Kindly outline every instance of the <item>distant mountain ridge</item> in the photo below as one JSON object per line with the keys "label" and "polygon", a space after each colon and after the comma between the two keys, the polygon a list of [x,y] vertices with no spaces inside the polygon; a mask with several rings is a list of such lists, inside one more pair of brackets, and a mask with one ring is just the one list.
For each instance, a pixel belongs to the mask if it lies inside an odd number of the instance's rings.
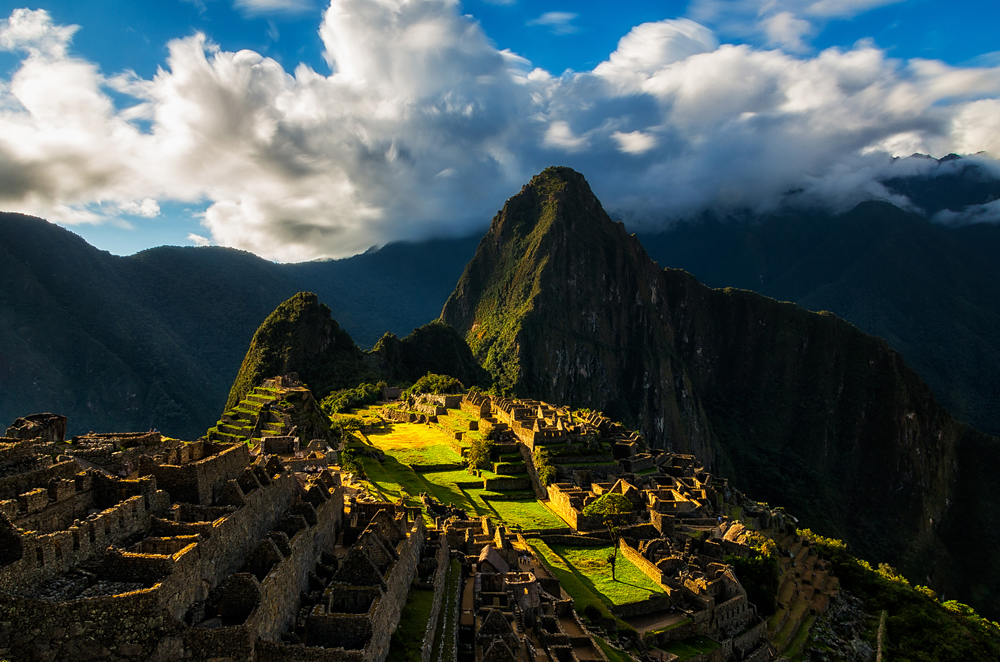
{"label": "distant mountain ridge", "polygon": [[960,590],[965,598],[997,614],[999,574],[968,562],[990,559],[990,569],[998,566],[990,543],[971,543],[961,533],[974,524],[995,532],[1000,526],[995,479],[971,485],[966,477],[981,474],[982,464],[997,458],[1000,441],[956,422],[935,400],[929,389],[884,340],[872,337],[830,314],[817,314],[745,290],[710,290],[684,271],[658,268],[635,237],[610,220],[580,174],[566,168],[550,168],[534,178],[500,210],[442,312],[442,319],[457,328],[499,383],[522,396],[597,408],[641,430],[652,444],[694,453],[758,498],[782,504],[818,528],[846,538],[867,557],[896,563],[912,576],[927,576],[937,587]]}
{"label": "distant mountain ridge", "polygon": [[94,248],[77,235],[39,218],[0,212],[0,368],[0,418],[2,426],[27,413],[54,410],[69,417],[69,433],[155,428],[181,438],[197,438],[218,418],[256,327],[283,301],[302,290],[316,291],[360,342],[370,347],[388,330],[402,336],[435,318],[473,250],[474,240],[438,240],[430,251],[421,245],[390,245],[377,252],[338,261],[283,265],[273,263],[246,252],[222,248],[160,247],[122,258]]}
{"label": "distant mountain ridge", "polygon": [[[482,237],[397,244],[344,260],[278,265],[244,252],[224,248],[160,247],[122,258],[94,248],[70,232],[37,218],[0,213],[0,342],[0,417],[9,423],[27,412],[52,409],[70,415],[70,433],[156,427],[176,436],[194,437],[216,420],[250,340],[259,324],[278,304],[300,291],[313,291],[361,347],[370,347],[388,330],[401,337],[437,316]],[[639,235],[640,242],[661,265],[684,268],[711,286],[748,288],[816,310],[829,309],[868,332],[885,337],[929,383],[937,396],[957,417],[990,432],[1000,432],[1000,297],[996,294],[1000,230],[996,225],[945,226],[880,203],[867,203],[845,215],[787,214],[749,221],[709,220],[656,235]],[[908,177],[884,182],[891,190],[908,195],[929,213],[983,203],[1000,195],[1000,180],[982,170],[945,158],[935,177]]]}

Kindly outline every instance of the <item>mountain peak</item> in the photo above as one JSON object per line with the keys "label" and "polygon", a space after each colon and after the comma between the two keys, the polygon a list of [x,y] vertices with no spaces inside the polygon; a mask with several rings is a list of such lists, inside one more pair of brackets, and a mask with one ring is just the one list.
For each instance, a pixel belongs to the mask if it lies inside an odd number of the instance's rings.
{"label": "mountain peak", "polygon": [[[498,380],[499,387],[514,390],[530,389],[518,347],[524,341],[523,333],[538,317],[547,319],[570,302],[578,308],[594,311],[609,294],[606,290],[608,273],[623,277],[630,297],[635,298],[644,276],[654,279],[659,268],[621,224],[611,220],[581,174],[567,167],[550,167],[535,176],[520,192],[508,200],[495,218],[442,311],[442,318],[466,337],[473,351]],[[646,301],[648,292],[638,296]]]}
{"label": "mountain peak", "polygon": [[562,166],[552,166],[535,175],[518,193],[507,201],[502,209],[493,220],[489,233],[495,241],[507,241],[515,237],[524,237],[538,231],[547,231],[555,224],[564,224],[577,230],[594,229],[598,226],[612,223],[583,175],[568,167]]}

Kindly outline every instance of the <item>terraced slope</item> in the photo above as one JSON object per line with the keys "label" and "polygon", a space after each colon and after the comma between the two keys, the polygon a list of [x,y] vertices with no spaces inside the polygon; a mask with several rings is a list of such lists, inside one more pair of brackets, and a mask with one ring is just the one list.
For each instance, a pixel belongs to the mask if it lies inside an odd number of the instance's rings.
{"label": "terraced slope", "polygon": [[778,541],[780,546],[791,553],[791,557],[782,556],[779,560],[783,573],[778,595],[778,608],[768,622],[768,636],[781,656],[792,658],[802,654],[810,630],[817,618],[825,612],[830,602],[839,593],[839,580],[831,574],[828,564],[813,552],[807,541],[795,535],[788,535]]}
{"label": "terraced slope", "polygon": [[258,444],[262,436],[298,435],[303,445],[315,438],[330,439],[332,435],[327,418],[318,407],[310,391],[305,388],[280,388],[260,386],[254,388],[233,407],[225,412],[216,425],[208,430],[208,438],[213,441]]}

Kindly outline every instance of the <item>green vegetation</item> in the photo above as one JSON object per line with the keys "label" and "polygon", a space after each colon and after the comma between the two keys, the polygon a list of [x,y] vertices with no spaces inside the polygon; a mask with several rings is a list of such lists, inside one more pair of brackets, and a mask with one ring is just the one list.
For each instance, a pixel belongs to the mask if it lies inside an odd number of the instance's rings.
{"label": "green vegetation", "polygon": [[477,439],[472,442],[466,455],[467,464],[470,469],[485,469],[491,466],[491,459],[495,446],[495,442],[491,439]]}
{"label": "green vegetation", "polygon": [[494,378],[493,392],[505,395],[513,392],[518,388],[520,359],[516,342],[524,319],[534,308],[536,298],[541,289],[541,273],[549,258],[550,229],[565,211],[560,203],[571,197],[563,194],[570,186],[566,176],[578,175],[567,168],[548,168],[532,179],[528,186],[506,203],[457,284],[442,313],[442,318],[463,333],[474,354]]}
{"label": "green vegetation", "polygon": [[607,607],[641,601],[663,593],[662,588],[650,579],[638,568],[624,557],[618,563],[618,579],[611,579],[606,571],[609,557],[613,552],[613,547],[609,545],[590,547],[570,547],[559,545],[548,545],[539,538],[529,538],[528,542],[559,579],[563,587],[574,599],[578,611],[586,610],[590,604],[600,610],[602,616],[611,617]]}
{"label": "green vegetation", "polygon": [[422,646],[431,611],[434,594],[433,590],[412,588],[409,592],[406,603],[402,611],[399,623],[391,638],[387,662],[420,662]]}
{"label": "green vegetation", "polygon": [[596,635],[594,639],[610,662],[634,662],[633,658],[624,652],[612,647],[602,638]]}
{"label": "green vegetation", "polygon": [[709,653],[718,648],[720,644],[706,637],[698,636],[683,640],[670,642],[660,647],[661,649],[678,656],[678,660],[682,662],[696,656]]}
{"label": "green vegetation", "polygon": [[551,455],[549,451],[542,446],[536,446],[533,453],[533,458],[535,467],[539,480],[544,487],[550,485],[555,478],[557,473],[556,468],[551,462]]}
{"label": "green vegetation", "polygon": [[364,466],[355,449],[351,448],[346,448],[340,454],[340,465],[342,470],[348,473],[351,473],[360,478],[366,478],[366,471]]}
{"label": "green vegetation", "polygon": [[586,516],[601,516],[614,544],[612,553],[608,558],[611,570],[612,579],[615,579],[617,555],[620,544],[619,528],[625,516],[633,510],[633,505],[626,497],[618,493],[606,492],[583,508],[582,514]]}
{"label": "green vegetation", "polygon": [[315,398],[323,400],[331,391],[352,387],[362,381],[375,381],[373,372],[365,361],[365,356],[346,332],[332,319],[329,307],[319,302],[314,293],[300,292],[277,307],[257,329],[229,395],[227,410],[235,407],[252,388],[261,384],[265,379],[291,372],[298,372],[300,379],[312,388]]}
{"label": "green vegetation", "polygon": [[777,596],[781,581],[781,568],[778,561],[777,547],[773,541],[759,534],[749,534],[752,553],[748,556],[727,555],[724,560],[728,564],[733,566],[737,577],[747,593],[748,601],[757,606],[760,615],[765,618],[775,613]]}
{"label": "green vegetation", "polygon": [[1000,624],[983,618],[967,605],[953,601],[940,603],[932,590],[921,586],[911,587],[908,581],[886,563],[876,567],[851,555],[843,541],[817,535],[806,529],[799,534],[812,541],[815,550],[830,562],[843,587],[862,600],[868,613],[876,614],[885,609],[888,613],[886,628],[886,658],[898,662],[960,662],[966,660],[1000,660]]}
{"label": "green vegetation", "polygon": [[413,396],[421,394],[452,394],[464,392],[464,385],[457,379],[448,375],[435,374],[428,372],[417,380],[404,394],[408,396]]}
{"label": "green vegetation", "polygon": [[490,376],[475,360],[467,343],[455,329],[438,319],[415,329],[401,340],[391,333],[384,334],[368,355],[387,381],[394,383],[414,383],[429,373],[451,376],[465,385],[487,387],[491,384]]}
{"label": "green vegetation", "polygon": [[453,448],[452,443],[441,431],[432,426],[404,424],[386,425],[387,429],[370,433],[367,439],[370,443],[402,463],[414,466],[452,464],[458,466],[464,461],[461,455]]}
{"label": "green vegetation", "polygon": [[353,388],[335,391],[323,399],[320,403],[321,408],[329,415],[343,413],[358,408],[374,404],[381,397],[382,391],[386,384],[383,380],[376,384],[362,383]]}
{"label": "green vegetation", "polygon": [[484,501],[498,518],[515,529],[526,531],[540,531],[567,528],[567,524],[541,502],[532,497],[524,500],[490,499]]}

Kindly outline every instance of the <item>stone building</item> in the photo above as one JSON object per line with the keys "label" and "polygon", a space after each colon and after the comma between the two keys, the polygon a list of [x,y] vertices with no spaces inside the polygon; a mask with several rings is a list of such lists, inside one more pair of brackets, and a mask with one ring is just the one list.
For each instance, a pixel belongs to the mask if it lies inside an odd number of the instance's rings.
{"label": "stone building", "polygon": [[0,659],[35,660],[255,660],[261,642],[278,642],[282,631],[295,626],[300,600],[322,560],[330,560],[344,521],[344,500],[339,475],[325,471],[317,475],[292,474],[275,457],[250,455],[246,446],[203,442],[181,443],[140,458],[139,478],[125,479],[99,468],[85,468],[65,454],[52,461],[40,440],[0,440]]}

